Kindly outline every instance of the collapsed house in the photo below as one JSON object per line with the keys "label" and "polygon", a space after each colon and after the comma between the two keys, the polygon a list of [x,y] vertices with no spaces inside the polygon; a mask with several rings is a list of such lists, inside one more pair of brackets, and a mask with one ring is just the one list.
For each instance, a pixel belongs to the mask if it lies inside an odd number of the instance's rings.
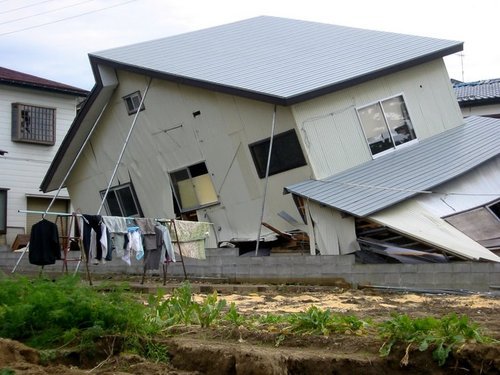
{"label": "collapsed house", "polygon": [[[99,212],[102,198],[107,215],[179,218],[212,222],[211,247],[221,244],[306,238],[310,254],[346,254],[360,251],[361,247],[376,249],[375,242],[385,244],[395,235],[405,239],[400,248],[468,259],[500,260],[464,227],[456,223],[456,214],[480,207],[495,215],[494,207],[500,196],[498,170],[499,120],[472,117],[464,122],[442,58],[463,49],[461,42],[367,30],[281,18],[263,16],[216,27],[89,54],[96,85],[65,138],[42,183],[41,190],[45,192],[67,187],[74,206],[88,212]],[[482,173],[495,182],[483,186]],[[462,201],[453,206],[442,196]],[[493,241],[498,232],[486,240]]]}

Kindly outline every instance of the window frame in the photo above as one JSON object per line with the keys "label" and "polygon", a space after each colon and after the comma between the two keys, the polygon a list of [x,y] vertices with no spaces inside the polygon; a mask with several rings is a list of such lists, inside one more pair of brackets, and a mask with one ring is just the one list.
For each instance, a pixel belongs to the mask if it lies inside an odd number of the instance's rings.
{"label": "window frame", "polygon": [[[104,204],[105,209],[109,216],[132,217],[143,217],[143,213],[132,182],[122,184],[111,187],[110,188]],[[127,188],[128,188],[131,196],[133,200],[133,203],[137,212],[136,214],[126,215],[125,208],[123,204],[120,200],[120,196],[115,192]],[[109,195],[110,191],[114,193],[117,199],[116,199],[121,215],[116,215],[112,212],[108,203]],[[106,189],[99,191],[101,199],[102,200],[106,191]]]}
{"label": "window frame", "polygon": [[499,205],[500,207],[500,200],[495,200],[485,205],[486,209],[499,221],[500,221],[500,209],[499,212],[496,212],[496,208],[495,207],[495,211],[490,207]]}
{"label": "window frame", "polygon": [[[138,90],[134,92],[124,96],[121,98],[124,100],[128,115],[132,115],[138,112],[139,111],[141,111],[145,110],[145,106],[144,101],[142,101],[142,95],[140,91]],[[138,103],[134,103],[133,99],[138,97]],[[129,101],[132,105],[133,103],[133,107],[132,109],[129,105]],[[143,104],[142,105],[139,110],[139,105],[141,104],[141,100]]]}
{"label": "window frame", "polygon": [[[307,161],[295,129],[291,129],[275,135],[273,136],[273,147],[271,155],[271,161],[269,171],[269,176],[275,175],[281,173],[307,165]],[[288,165],[276,166],[273,167],[273,160],[277,160],[275,154],[273,159],[273,154],[280,151],[279,143],[281,139],[286,137],[291,134],[295,135],[293,140],[300,151],[300,160],[293,164]],[[257,174],[261,180],[265,178],[269,146],[267,147],[267,151],[265,154],[265,164],[260,163],[256,148],[271,142],[271,136],[248,145]],[[280,158],[278,158],[279,163]]]}
{"label": "window frame", "polygon": [[[356,107],[356,114],[359,122],[366,142],[371,155],[374,159],[387,154],[416,143],[418,143],[418,139],[413,122],[411,118],[410,112],[408,108],[407,101],[405,96],[402,92],[397,94],[377,100],[368,103],[361,106]],[[364,125],[360,115],[360,110],[374,105],[376,104],[379,106],[383,116],[383,121],[386,127],[391,138],[392,147],[377,153],[373,155]],[[383,107],[383,103],[398,97],[402,98],[403,103],[405,106],[409,121],[411,125],[411,129],[414,134],[414,138],[401,144],[396,145],[389,125],[385,111]]]}
{"label": "window frame", "polygon": [[[56,108],[37,105],[19,102],[11,103],[12,114],[11,123],[11,140],[17,142],[53,146],[56,141],[56,118],[57,112]],[[27,120],[23,114],[26,110],[29,114],[29,124],[34,135],[27,137],[24,130],[27,126],[22,123]]]}
{"label": "window frame", "polygon": [[7,233],[7,214],[8,194],[8,188],[0,188],[0,200],[3,200],[3,209],[0,209],[0,216],[3,217],[4,225],[4,227],[0,226],[0,235],[2,235]]}
{"label": "window frame", "polygon": [[[207,165],[205,160],[183,167],[168,172],[172,192],[178,206],[180,213],[184,214],[208,207],[220,204],[220,198],[218,192],[216,191],[212,176],[208,170]],[[188,207],[184,207],[180,195],[180,190],[179,185],[177,179],[172,175],[183,171],[187,172],[188,178],[180,181],[185,181],[190,180],[196,200],[198,204],[193,206]],[[196,195],[195,182],[194,184],[193,179],[197,177],[205,176],[205,175],[209,177],[212,188],[217,200],[208,203],[202,204],[200,203],[200,199],[198,195]],[[195,177],[190,169],[193,169],[202,164],[208,173],[198,174]]]}

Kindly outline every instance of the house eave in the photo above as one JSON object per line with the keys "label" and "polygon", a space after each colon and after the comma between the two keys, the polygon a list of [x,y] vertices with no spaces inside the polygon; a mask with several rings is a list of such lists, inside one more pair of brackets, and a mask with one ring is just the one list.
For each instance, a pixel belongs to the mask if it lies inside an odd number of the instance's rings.
{"label": "house eave", "polygon": [[0,77],[0,84],[16,87],[27,89],[31,89],[54,93],[69,95],[79,97],[85,97],[90,93],[85,90],[74,89],[70,88],[60,88],[52,87],[47,85],[39,84],[35,84],[27,82],[23,82],[15,80],[1,79]]}
{"label": "house eave", "polygon": [[104,58],[91,54],[89,57],[94,75],[98,77],[97,68],[100,65],[105,65],[115,69],[122,70],[151,77],[209,90],[242,97],[272,104],[284,106],[289,106],[335,92],[390,74],[394,73],[422,64],[426,63],[463,50],[463,43],[458,43],[450,47],[446,48],[400,63],[362,75],[356,76],[346,80],[329,85],[326,85],[313,90],[286,97],[273,95],[268,93],[249,90],[243,88],[225,85],[218,83],[168,73]]}

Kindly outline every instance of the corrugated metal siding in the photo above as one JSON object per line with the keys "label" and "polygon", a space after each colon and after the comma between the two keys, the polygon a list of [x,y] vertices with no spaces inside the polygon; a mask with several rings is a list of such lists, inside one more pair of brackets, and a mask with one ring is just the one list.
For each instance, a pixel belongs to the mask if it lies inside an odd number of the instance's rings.
{"label": "corrugated metal siding", "polygon": [[187,77],[195,80],[283,98],[288,98],[353,79],[451,48],[460,48],[460,42],[392,33],[373,31],[319,23],[264,16],[184,34],[94,53],[95,57],[179,77]]}
{"label": "corrugated metal siding", "polygon": [[[198,217],[215,222],[219,239],[226,241],[236,237],[255,240],[259,228],[264,180],[258,177],[247,145],[270,136],[273,113],[273,105],[225,95],[161,80],[153,80],[145,101],[145,110],[139,113],[137,124],[125,152],[113,185],[127,182],[132,179],[144,215],[148,217],[174,217],[169,177],[168,173],[205,160],[216,191],[220,196],[220,204],[198,211]],[[102,119],[102,123],[97,128],[68,182],[75,206],[87,212],[96,212],[99,204],[99,191],[105,189],[134,117],[128,115],[122,97],[138,90],[144,91],[146,80],[138,75],[119,71],[120,82]],[[283,186],[302,181],[310,176],[310,169],[306,166],[272,176],[269,180],[268,197],[265,221],[283,230],[293,229],[276,214],[283,210],[294,216],[299,217],[291,197],[282,195]],[[279,106],[276,118],[276,134],[293,128],[294,122],[290,108]],[[198,110],[202,113],[195,118],[192,113]],[[182,127],[164,132],[181,124]]]}
{"label": "corrugated metal siding", "polygon": [[500,151],[500,121],[488,118],[472,117],[465,120],[464,125],[422,141],[418,144],[401,149],[340,173],[324,180],[311,180],[287,187],[287,191],[357,216],[366,216],[415,195],[420,191],[426,190],[443,183],[468,171],[478,165],[498,155]]}
{"label": "corrugated metal siding", "polygon": [[313,227],[315,238],[315,242],[319,251],[323,255],[343,255],[352,253],[360,249],[356,239],[354,220],[352,217],[342,217],[339,212],[324,207],[314,202],[308,202],[307,206],[310,216],[314,223]]}

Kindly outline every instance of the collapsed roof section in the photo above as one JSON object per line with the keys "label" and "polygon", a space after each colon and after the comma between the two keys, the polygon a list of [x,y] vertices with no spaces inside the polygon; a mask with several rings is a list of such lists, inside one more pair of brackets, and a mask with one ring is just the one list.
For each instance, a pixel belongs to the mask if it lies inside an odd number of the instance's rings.
{"label": "collapsed roof section", "polygon": [[421,141],[417,144],[377,158],[322,180],[310,180],[285,187],[285,193],[290,193],[311,200],[357,217],[366,217],[418,194],[424,193],[441,184],[463,174],[500,154],[500,120],[482,117],[468,117],[463,125]]}
{"label": "collapsed roof section", "polygon": [[419,142],[415,145],[386,155],[322,180],[311,180],[286,187],[284,191],[359,218],[367,218],[381,225],[391,228],[397,232],[433,246],[462,259],[500,261],[500,258],[431,211],[413,198],[418,195],[432,193],[432,189],[461,176],[500,156],[500,120],[478,117],[468,117],[463,125]]}

